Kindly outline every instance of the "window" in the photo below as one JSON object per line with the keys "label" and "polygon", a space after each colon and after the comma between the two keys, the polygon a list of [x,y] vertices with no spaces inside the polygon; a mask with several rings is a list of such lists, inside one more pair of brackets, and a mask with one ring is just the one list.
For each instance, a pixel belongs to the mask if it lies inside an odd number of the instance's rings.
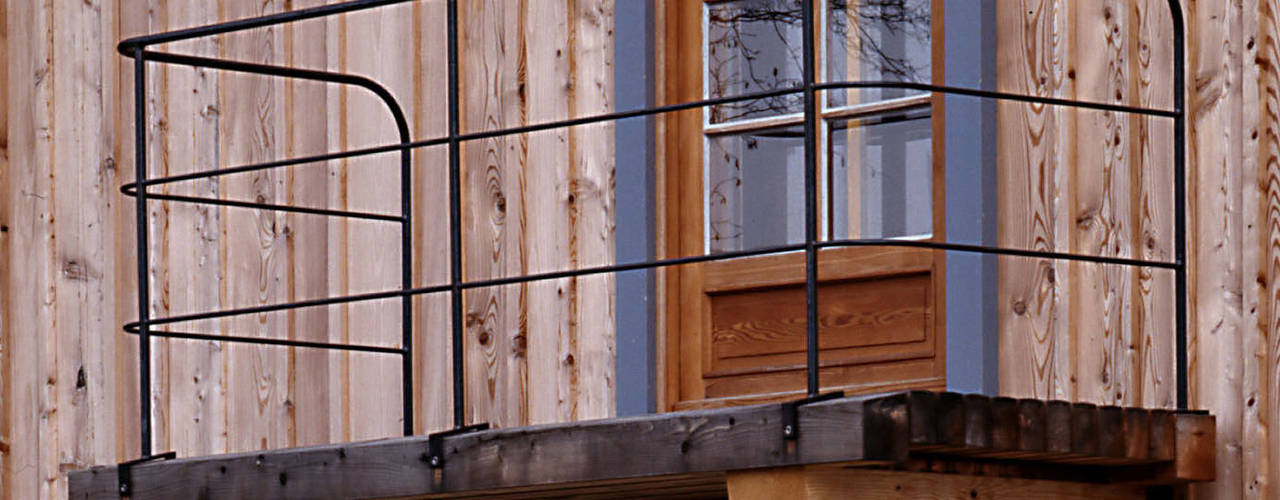
{"label": "window", "polygon": [[[814,62],[820,81],[940,82],[941,28],[934,0],[668,0],[662,3],[659,102],[670,104],[801,87],[804,67],[802,1],[813,1],[819,29]],[[663,212],[664,254],[669,257],[758,249],[803,242],[805,233],[803,95],[794,93],[722,104],[663,118],[660,202]],[[666,271],[664,302],[666,408],[679,409],[792,397],[803,389],[804,323],[803,256],[795,253],[708,263]],[[819,161],[821,239],[941,238],[943,222],[940,97],[901,88],[850,88],[819,92]],[[942,330],[943,257],[926,250],[869,247],[824,249],[820,255],[819,313],[824,387],[858,391],[912,387],[943,387]]]}

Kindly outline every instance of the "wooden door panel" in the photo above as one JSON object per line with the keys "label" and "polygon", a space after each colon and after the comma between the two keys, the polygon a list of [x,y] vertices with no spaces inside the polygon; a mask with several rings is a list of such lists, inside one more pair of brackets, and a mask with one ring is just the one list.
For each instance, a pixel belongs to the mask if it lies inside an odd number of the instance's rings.
{"label": "wooden door panel", "polygon": [[[928,272],[890,277],[822,283],[819,290],[820,347],[826,360],[833,362],[854,360],[859,352],[892,346],[894,351],[912,351],[916,355],[929,355],[933,352],[927,345],[922,349],[908,349],[914,345],[924,344],[930,336],[931,281]],[[800,284],[709,295],[711,323],[709,338],[711,362],[703,376],[714,376],[723,370],[738,371],[749,368],[803,363],[806,349],[806,306],[804,286]]]}
{"label": "wooden door panel", "polygon": [[[921,358],[887,362],[822,367],[819,373],[824,383],[824,387],[829,390],[841,389],[848,394],[865,394],[903,390],[945,390],[945,380],[937,371],[936,359]],[[703,397],[676,402],[672,406],[673,410],[701,409],[764,403],[792,400],[805,396],[805,374],[803,364],[787,368],[750,375],[701,379]]]}

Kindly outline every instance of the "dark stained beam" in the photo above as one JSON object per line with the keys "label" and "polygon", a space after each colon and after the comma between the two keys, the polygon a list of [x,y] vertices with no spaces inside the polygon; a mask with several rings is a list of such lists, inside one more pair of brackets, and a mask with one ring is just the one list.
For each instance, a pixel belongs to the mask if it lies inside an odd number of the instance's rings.
{"label": "dark stained beam", "polygon": [[[721,495],[726,472],[824,464],[1001,477],[1157,485],[1214,479],[1214,418],[1206,413],[1151,410],[919,391],[817,402],[798,407],[799,440],[786,440],[782,431],[783,405],[775,404],[487,431],[443,437],[444,468],[431,468],[426,436],[146,463],[130,469],[134,498],[241,498],[490,497],[531,498],[585,494],[606,496],[662,487],[675,496]],[[119,499],[116,467],[102,467],[71,473],[71,499]]]}

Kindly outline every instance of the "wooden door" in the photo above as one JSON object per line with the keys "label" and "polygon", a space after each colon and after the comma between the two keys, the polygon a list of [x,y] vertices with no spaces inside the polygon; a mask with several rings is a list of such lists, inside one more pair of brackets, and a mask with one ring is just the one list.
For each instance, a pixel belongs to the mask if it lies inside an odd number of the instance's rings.
{"label": "wooden door", "polygon": [[[817,62],[821,80],[941,81],[941,0],[664,0],[659,7],[659,103],[671,104],[799,86],[802,78],[801,1],[813,1],[818,18]],[[802,243],[804,236],[803,106],[800,93],[665,115],[659,124],[659,251],[666,257],[702,255]],[[805,390],[805,335],[804,254],[794,252],[674,267],[660,273],[663,407],[672,410],[743,404],[799,397]],[[822,91],[819,160],[821,238],[827,239],[890,238],[944,238],[942,97],[897,89]],[[824,249],[819,256],[820,373],[823,389],[853,392],[944,387],[944,255],[929,250],[880,247]]]}

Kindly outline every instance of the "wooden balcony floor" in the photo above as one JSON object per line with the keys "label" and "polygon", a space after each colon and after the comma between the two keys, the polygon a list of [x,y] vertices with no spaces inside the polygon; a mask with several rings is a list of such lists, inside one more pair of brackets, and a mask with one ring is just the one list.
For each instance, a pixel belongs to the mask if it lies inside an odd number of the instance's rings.
{"label": "wooden balcony floor", "polygon": [[[821,467],[825,470],[881,470],[917,477],[957,478],[967,476],[1021,480],[1063,481],[1093,485],[1145,487],[1213,480],[1215,421],[1208,413],[1125,408],[920,391],[834,399],[798,407],[798,436],[793,440],[783,436],[784,405],[775,404],[477,432],[443,437],[444,462],[441,468],[431,467],[426,436],[172,460],[136,465],[129,470],[134,498],[340,498],[417,497],[439,498],[498,497],[522,498],[565,497],[603,498],[649,496],[723,499],[733,488],[734,477],[751,471],[790,470]],[[117,468],[112,466],[71,473],[70,498],[120,498]],[[898,481],[896,488],[919,483]]]}

